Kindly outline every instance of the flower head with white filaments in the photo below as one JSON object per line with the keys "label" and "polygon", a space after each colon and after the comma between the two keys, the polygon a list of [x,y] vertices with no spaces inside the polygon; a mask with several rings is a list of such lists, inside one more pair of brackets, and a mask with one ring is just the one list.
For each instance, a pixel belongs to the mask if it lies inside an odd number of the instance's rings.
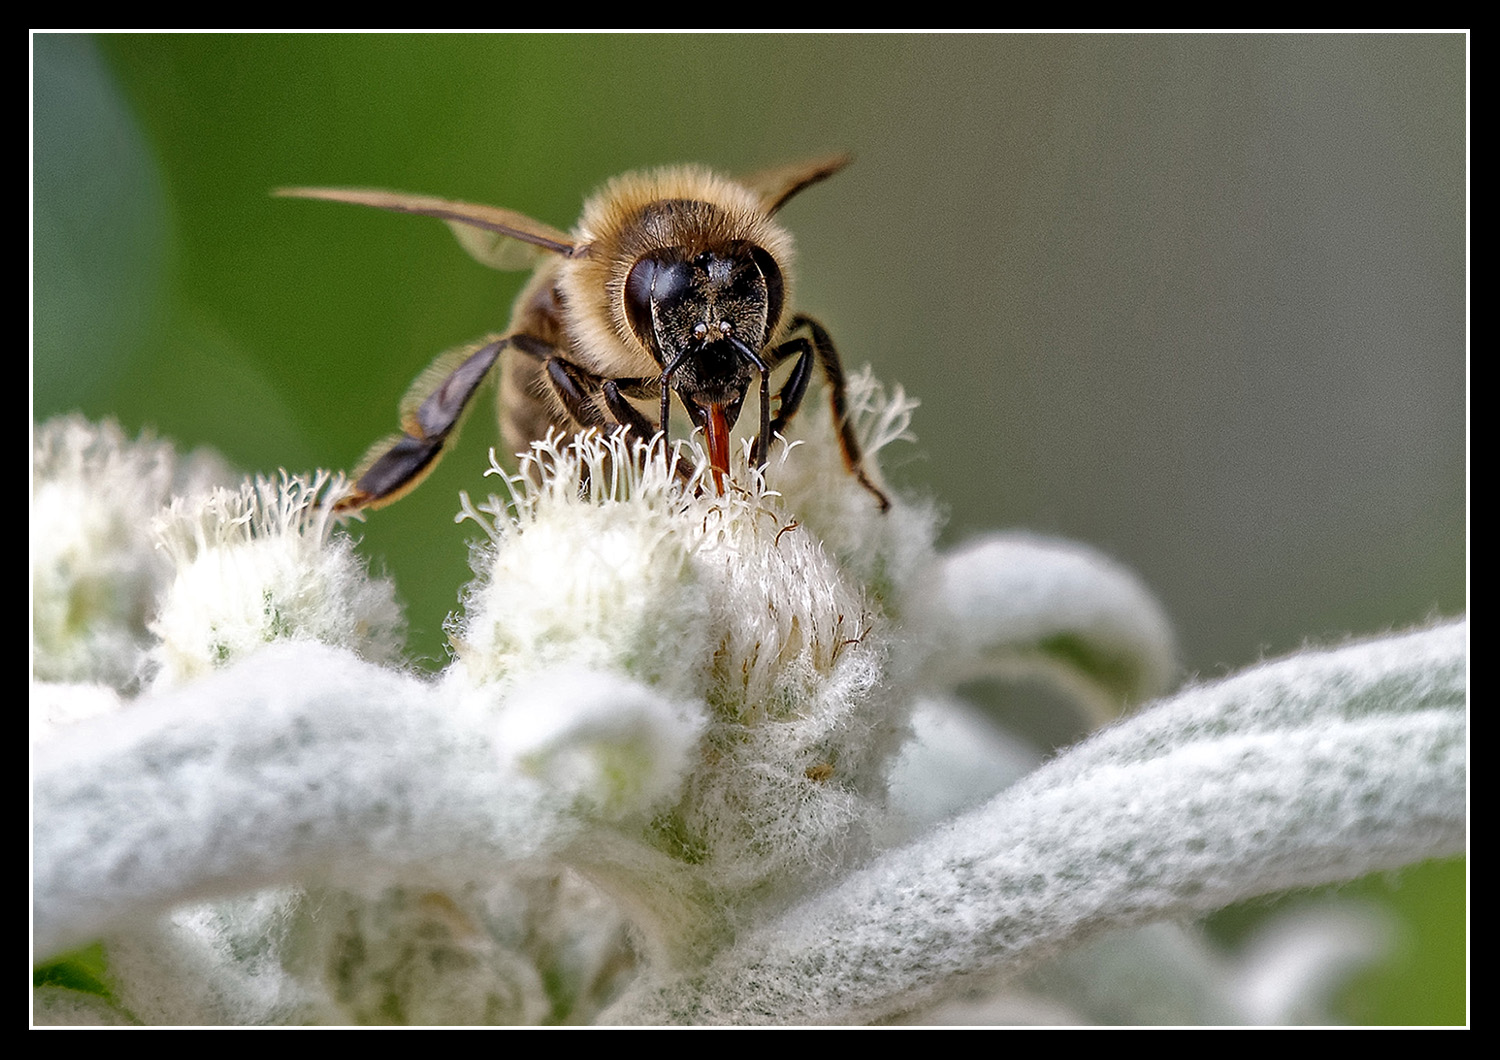
{"label": "flower head with white filaments", "polygon": [[[825,410],[803,415],[803,444],[773,447],[773,465],[762,479],[741,462],[724,497],[673,474],[659,446],[644,455],[617,437],[547,440],[507,480],[508,499],[463,508],[486,528],[475,581],[451,626],[454,660],[435,681],[394,668],[387,596],[352,560],[352,544],[298,500],[328,494],[321,480],[247,489],[240,504],[266,503],[295,517],[250,520],[226,503],[168,515],[176,608],[164,608],[143,640],[171,635],[172,643],[210,644],[203,666],[168,665],[164,638],[150,649],[163,674],[151,693],[68,731],[37,756],[36,931],[39,957],[102,938],[109,988],[90,995],[49,986],[38,993],[38,1015],[50,1022],[651,1023],[859,1022],[930,1012],[986,982],[1010,999],[986,1017],[1050,1022],[1128,1021],[1077,987],[1094,961],[1156,969],[1138,985],[1140,1004],[1177,1022],[1291,1019],[1290,1010],[1249,998],[1251,977],[1156,920],[1188,917],[1252,895],[1320,883],[1463,849],[1467,623],[1305,654],[1165,699],[1030,773],[990,725],[971,720],[946,691],[973,676],[1041,675],[1097,712],[1160,694],[1173,671],[1170,630],[1154,600],[1129,573],[1084,547],[1024,535],[998,535],[940,555],[930,509],[900,501],[883,516],[842,466]],[[869,452],[905,433],[912,404],[863,376],[850,380],[857,425]],[[1322,934],[1315,968],[1339,967],[1380,932]],[[203,562],[218,549],[287,538],[277,562]],[[1321,1010],[1314,977],[1299,993],[1300,1017]]]}
{"label": "flower head with white filaments", "polygon": [[158,544],[170,559],[175,572],[152,623],[158,684],[182,685],[275,640],[303,638],[347,648],[377,662],[393,661],[401,648],[403,620],[390,582],[369,577],[346,535],[333,535],[335,523],[330,502],[345,490],[343,478],[319,471],[308,480],[282,472],[278,480],[259,478],[236,490],[218,489],[193,501],[174,499],[154,522]]}
{"label": "flower head with white filaments", "polygon": [[[453,635],[458,655],[450,677],[466,695],[504,698],[516,682],[559,667],[617,673],[693,707],[703,733],[679,803],[652,820],[653,841],[672,858],[692,860],[718,888],[745,889],[787,874],[844,861],[843,848],[864,845],[866,808],[883,789],[883,766],[904,731],[910,704],[887,692],[894,626],[877,600],[852,580],[816,538],[789,515],[741,455],[737,488],[722,496],[678,481],[658,447],[644,451],[621,436],[584,435],[565,444],[554,438],[535,445],[519,475],[508,477],[510,503],[488,505],[492,543],[478,565],[484,572]],[[537,724],[533,711],[514,727]]]}
{"label": "flower head with white filaments", "polygon": [[180,460],[170,444],[148,437],[129,441],[116,423],[92,424],[75,415],[53,420],[36,429],[33,448],[32,541],[32,649],[36,676],[46,681],[95,683],[121,690],[132,688],[140,679],[139,665],[150,640],[145,626],[169,565],[157,549],[149,527],[160,508],[173,497],[199,494],[229,474],[216,459],[202,455]]}

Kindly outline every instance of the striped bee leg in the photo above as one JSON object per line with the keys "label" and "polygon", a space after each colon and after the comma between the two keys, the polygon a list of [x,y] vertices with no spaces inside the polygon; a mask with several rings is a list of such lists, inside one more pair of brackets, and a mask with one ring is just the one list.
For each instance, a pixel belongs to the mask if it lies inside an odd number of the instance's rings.
{"label": "striped bee leg", "polygon": [[511,340],[507,337],[449,351],[439,356],[415,381],[400,405],[402,433],[385,438],[370,449],[354,474],[352,487],[333,505],[336,511],[347,512],[380,507],[396,501],[416,487],[434,469],[446,446],[453,441],[475,394],[489,376],[501,353]]}

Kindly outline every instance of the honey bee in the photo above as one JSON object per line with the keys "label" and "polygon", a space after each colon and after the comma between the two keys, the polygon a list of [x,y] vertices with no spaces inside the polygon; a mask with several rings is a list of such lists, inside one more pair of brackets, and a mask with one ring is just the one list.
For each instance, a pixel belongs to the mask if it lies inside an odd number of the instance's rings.
{"label": "honey bee", "polygon": [[[769,170],[737,181],[698,167],[676,167],[619,176],[590,198],[572,235],[503,208],[388,191],[327,188],[280,188],[277,195],[343,202],[442,219],[476,260],[498,269],[536,269],[517,300],[505,335],[442,354],[415,381],[400,405],[401,432],[373,446],[337,509],[347,511],[388,505],[416,487],[438,462],[476,392],[501,360],[500,417],[504,440],[517,452],[553,430],[622,430],[644,441],[668,434],[673,391],[695,427],[703,430],[715,489],[722,494],[729,467],[729,435],[752,388],[758,384],[759,428],[751,458],[763,468],[773,434],[784,429],[803,401],[815,365],[824,376],[845,465],[885,511],[890,501],[865,470],[860,447],[848,421],[843,370],[829,334],[816,320],[789,309],[791,238],[774,216],[793,195],[843,169],[850,157],[840,154]],[[788,361],[793,364],[771,413],[770,373]]]}

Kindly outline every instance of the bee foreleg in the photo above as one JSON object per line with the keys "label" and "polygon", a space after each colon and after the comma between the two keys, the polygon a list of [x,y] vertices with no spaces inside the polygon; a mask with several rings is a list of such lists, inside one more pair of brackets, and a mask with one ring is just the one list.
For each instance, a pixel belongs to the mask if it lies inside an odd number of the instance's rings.
{"label": "bee foreleg", "polygon": [[[609,380],[603,383],[602,391],[608,408],[619,424],[630,434],[648,442],[661,432],[648,418],[626,399],[624,392],[633,389],[628,380]],[[690,477],[690,469],[678,460],[676,451],[668,449],[667,457],[672,463],[672,472],[676,477],[685,481]],[[663,432],[663,444],[667,440]]]}
{"label": "bee foreleg", "polygon": [[759,374],[759,431],[752,448],[752,462],[759,468],[764,469],[765,455],[769,449],[771,434],[769,379],[773,362],[764,359],[752,349],[736,339],[731,338],[731,342],[737,349],[741,357],[750,363]]}
{"label": "bee foreleg", "polygon": [[[799,409],[811,377],[813,362],[812,348],[805,338],[797,338],[782,344],[772,351],[768,362],[773,366],[791,357],[798,357],[792,373],[777,395],[778,410],[775,417],[769,425],[768,436],[781,432]],[[758,440],[752,457],[758,464],[763,465],[767,454],[762,451]]]}
{"label": "bee foreleg", "polygon": [[441,354],[417,379],[402,402],[401,424],[403,433],[384,440],[369,451],[354,477],[354,486],[334,504],[337,511],[350,511],[389,504],[416,487],[440,459],[444,447],[453,439],[475,393],[484,382],[509,340],[499,338],[472,350],[462,349]]}

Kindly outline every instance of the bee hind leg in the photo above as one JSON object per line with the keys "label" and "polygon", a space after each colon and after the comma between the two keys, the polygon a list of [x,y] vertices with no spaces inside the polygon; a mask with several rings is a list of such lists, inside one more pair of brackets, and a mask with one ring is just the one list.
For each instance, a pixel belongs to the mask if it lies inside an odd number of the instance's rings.
{"label": "bee hind leg", "polygon": [[509,339],[492,340],[478,347],[466,347],[440,355],[416,380],[401,404],[401,434],[391,436],[372,447],[354,475],[354,485],[334,505],[335,511],[349,512],[367,508],[377,508],[396,501],[416,487],[434,468],[447,444],[452,442],[475,393],[483,384]]}

